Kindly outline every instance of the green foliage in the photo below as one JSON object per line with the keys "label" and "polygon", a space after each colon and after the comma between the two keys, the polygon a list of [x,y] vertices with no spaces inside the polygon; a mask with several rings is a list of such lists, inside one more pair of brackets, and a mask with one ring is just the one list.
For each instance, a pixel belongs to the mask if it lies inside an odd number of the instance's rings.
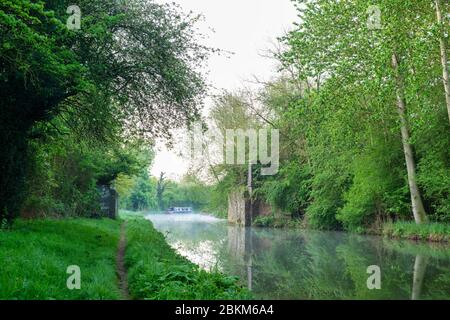
{"label": "green foliage", "polygon": [[294,217],[300,217],[304,215],[309,202],[310,192],[311,191],[310,182],[311,177],[309,168],[306,166],[301,166],[298,162],[292,161],[281,166],[279,173],[276,177],[263,182],[261,187],[257,191],[257,195],[261,193],[263,196],[272,206],[292,215]]}
{"label": "green foliage", "polygon": [[237,279],[217,272],[208,273],[179,255],[167,244],[162,234],[158,232],[152,227],[151,222],[141,219],[128,220],[127,227],[127,233],[128,243],[126,257],[126,262],[129,272],[128,276],[131,295],[137,299],[169,300],[190,299],[216,300],[227,299],[249,299],[251,296],[249,292],[237,284]]}
{"label": "green foliage", "polygon": [[[322,229],[343,229],[360,232],[379,229],[384,221],[410,219],[412,208],[409,186],[415,182],[410,171],[407,175],[404,147],[410,145],[413,149],[406,154],[415,160],[419,190],[431,221],[447,222],[449,218],[449,162],[450,138],[439,52],[439,38],[434,5],[426,2],[407,2],[400,0],[383,0],[376,3],[382,11],[381,28],[372,30],[367,25],[370,1],[362,0],[344,2],[336,0],[299,1],[295,1],[301,22],[281,40],[287,49],[277,54],[283,72],[278,79],[269,83],[259,92],[250,94],[253,100],[241,95],[225,94],[210,114],[217,124],[239,125],[245,129],[248,123],[256,128],[262,122],[280,130],[281,137],[280,154],[281,166],[279,174],[266,180],[255,175],[254,187],[255,195],[271,203],[273,210],[303,216],[307,226]],[[235,171],[233,186],[245,186],[246,168],[229,166],[225,171],[219,171],[221,179]],[[404,97],[406,118],[401,119],[398,112],[398,96]],[[393,54],[398,58],[399,66],[396,70],[391,63]],[[401,130],[411,137],[402,139]],[[247,106],[248,112],[240,111],[240,106]],[[227,185],[226,192],[234,187]]]}
{"label": "green foliage", "polygon": [[163,196],[163,208],[166,209],[170,207],[192,207],[196,210],[204,210],[209,203],[210,193],[210,187],[198,179],[194,176],[188,174],[178,183],[170,181]]}
{"label": "green foliage", "polygon": [[261,216],[255,217],[257,218],[252,221],[252,225],[258,227],[271,227],[275,226],[276,219],[277,218],[273,215],[269,216]]}
{"label": "green foliage", "polygon": [[237,173],[233,171],[230,171],[221,179],[212,186],[208,205],[207,210],[217,217],[226,218],[228,213],[228,196],[231,191],[236,189],[238,184],[237,179]]}
{"label": "green foliage", "polygon": [[[408,217],[409,209],[407,205],[409,196],[408,191],[404,186],[404,178],[399,170],[393,170],[398,164],[398,155],[389,152],[389,149],[372,149],[361,155],[353,161],[353,167],[352,171],[353,177],[351,187],[344,193],[344,200],[345,204],[339,211],[337,215],[337,219],[342,222],[346,229],[353,231],[363,231],[368,229],[379,220],[387,220],[392,217]],[[379,148],[384,145],[380,143],[374,148]]]}
{"label": "green foliage", "polygon": [[[205,209],[210,202],[210,187],[206,185],[193,176],[187,175],[179,182],[163,179],[164,186],[159,194],[158,190],[159,180],[153,177],[149,177],[145,170],[138,176],[133,178],[133,186],[128,193],[121,201],[121,208],[137,211],[164,211],[171,207],[191,207],[195,210],[199,211]],[[160,199],[157,195],[160,194]]]}
{"label": "green foliage", "polygon": [[[48,135],[48,127],[53,127],[61,135],[58,139],[67,142],[63,137],[65,129],[76,133],[81,140],[101,141],[110,143],[129,142],[135,137],[150,138],[163,135],[170,136],[169,129],[180,126],[197,118],[205,88],[202,76],[199,71],[210,50],[196,43],[196,33],[193,27],[198,18],[181,14],[176,6],[146,1],[131,0],[124,3],[108,0],[94,1],[81,0],[76,3],[82,10],[82,25],[80,30],[69,31],[65,24],[68,17],[66,10],[72,3],[68,1],[54,1],[8,0],[0,2],[0,83],[0,129],[3,150],[0,156],[1,171],[0,180],[0,220],[4,217],[10,221],[19,214],[26,196],[26,174],[32,172],[28,165],[38,155],[34,155],[33,140]],[[118,156],[113,154],[98,159],[107,161],[101,165],[103,172],[94,172],[99,183],[108,183],[116,178],[118,174],[133,168],[132,160],[123,152],[113,162],[111,158]]]}
{"label": "green foliage", "polygon": [[77,139],[77,135],[67,130],[67,134],[61,137],[53,134],[48,134],[39,140],[35,139],[29,143],[29,149],[32,154],[30,164],[28,168],[26,185],[27,195],[22,207],[22,215],[30,217],[43,216],[98,216],[100,212],[100,195],[98,191],[98,185],[111,185],[119,174],[134,175],[141,166],[145,166],[150,160],[143,156],[144,152],[131,147],[125,148],[111,143],[94,146],[87,141]]}
{"label": "green foliage", "polygon": [[2,211],[0,218],[3,218],[3,213],[7,213],[6,219],[10,220],[17,215],[24,197],[25,174],[29,160],[29,153],[27,149],[28,132],[36,121],[47,119],[51,114],[52,106],[63,99],[76,88],[80,90],[83,85],[79,75],[83,73],[82,65],[76,61],[76,55],[67,48],[67,41],[69,32],[63,23],[56,18],[53,12],[46,10],[42,1],[32,2],[28,0],[2,1],[0,5],[0,31],[1,35],[0,54],[0,98],[0,133],[3,150],[0,157],[0,163],[2,168],[0,178],[0,195]]}
{"label": "green foliage", "polygon": [[[308,224],[314,227],[335,228],[341,225],[348,230],[363,231],[377,223],[391,218],[400,219],[410,216],[411,206],[400,134],[400,125],[396,111],[396,95],[399,89],[390,62],[393,53],[401,57],[400,77],[404,80],[400,89],[404,91],[408,114],[406,129],[410,129],[412,146],[415,150],[419,183],[428,212],[434,221],[446,221],[448,217],[448,180],[449,138],[442,82],[434,82],[442,73],[439,60],[436,33],[430,32],[436,24],[434,6],[423,2],[381,1],[377,3],[382,13],[381,29],[370,30],[366,25],[369,1],[342,2],[321,0],[308,2],[298,7],[303,22],[283,39],[288,48],[280,57],[284,67],[295,72],[295,77],[291,80],[300,88],[301,98],[279,115],[293,136],[305,141],[302,153],[312,168],[312,191],[306,216]],[[295,132],[287,126],[289,120],[298,128]]]}
{"label": "green foliage", "polygon": [[252,221],[252,225],[256,227],[260,227],[281,228],[297,228],[302,226],[301,224],[301,220],[299,219],[294,219],[287,217],[289,216],[269,215],[271,216],[261,216],[255,217],[257,218]]}
{"label": "green foliage", "polygon": [[157,209],[158,207],[156,196],[156,183],[155,179],[151,179],[145,170],[140,175],[135,178],[134,185],[130,193],[126,198],[122,200],[122,207],[137,211]]}
{"label": "green foliage", "polygon": [[306,220],[308,225],[316,229],[338,229],[340,226],[335,216],[336,212],[343,202],[342,198],[343,194],[341,190],[343,189],[343,177],[339,176],[336,171],[325,171],[315,174],[312,183],[312,188],[311,197],[312,201],[308,207],[306,213]]}
{"label": "green foliage", "polygon": [[[321,229],[343,229],[360,232],[379,229],[384,221],[410,219],[412,208],[409,186],[414,180],[406,169],[404,146],[412,145],[412,152],[406,152],[416,161],[417,181],[428,216],[433,221],[449,222],[450,141],[448,117],[446,113],[438,40],[441,34],[437,25],[434,4],[423,2],[407,2],[400,0],[383,0],[376,3],[382,14],[381,28],[371,30],[367,25],[370,1],[362,0],[344,2],[336,0],[299,1],[293,1],[297,6],[300,22],[281,40],[286,49],[276,54],[281,64],[282,73],[259,92],[249,93],[225,93],[217,101],[210,115],[217,128],[258,128],[267,125],[280,130],[280,171],[276,176],[266,179],[254,174],[254,196],[270,203],[274,210],[302,217],[308,226]],[[216,187],[221,206],[225,205],[229,191],[246,185],[246,166],[218,166],[213,174],[221,180]],[[406,119],[401,119],[398,112],[398,95],[404,96]],[[396,71],[391,62],[394,54],[400,65]],[[402,140],[401,130],[408,133],[411,138]],[[260,221],[266,226],[269,221]]]}
{"label": "green foliage", "polygon": [[[419,184],[424,191],[424,195],[432,216],[431,219],[435,221],[446,223],[450,222],[450,187],[449,180],[450,182],[450,138],[445,139],[445,137],[449,137],[447,124],[445,110],[435,110],[435,112],[427,110],[422,111],[427,113],[422,116],[426,122],[422,125],[423,130],[421,135],[417,135],[417,139],[420,139],[417,150],[420,155],[419,170],[418,178]],[[432,137],[443,137],[438,140]]]}

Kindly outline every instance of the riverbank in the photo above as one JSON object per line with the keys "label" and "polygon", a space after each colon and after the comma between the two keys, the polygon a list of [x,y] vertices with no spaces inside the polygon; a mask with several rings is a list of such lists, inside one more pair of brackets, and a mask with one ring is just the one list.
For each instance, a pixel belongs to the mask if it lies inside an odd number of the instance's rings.
{"label": "riverbank", "polygon": [[[121,291],[118,276],[117,256],[119,251],[120,229],[125,220],[93,219],[62,219],[22,220],[16,220],[10,230],[0,230],[0,260],[2,264],[0,271],[0,299],[9,299],[32,300],[36,299],[81,300],[122,299],[124,295]],[[132,299],[238,299],[250,298],[248,292],[237,284],[237,279],[218,273],[207,273],[177,254],[165,241],[163,235],[154,229],[151,223],[138,215],[128,215],[123,218],[127,220],[126,230],[125,265],[128,273],[129,293]],[[72,274],[67,273],[69,265],[80,267],[81,289],[68,290],[67,281]]]}
{"label": "riverbank", "polygon": [[[393,239],[404,239],[409,240],[429,242],[450,243],[450,225],[442,223],[430,223],[419,225],[413,222],[403,221],[393,222],[385,223],[378,227],[363,230],[357,234],[377,235]],[[270,216],[258,217],[252,222],[254,227],[281,229],[285,228],[290,229],[309,229],[307,223],[301,219],[293,219],[288,216],[275,216]],[[127,219],[135,217],[144,217],[146,213],[141,211],[137,212],[121,210],[121,217]]]}
{"label": "riverbank", "polygon": [[[218,266],[228,274],[239,276],[240,280],[248,286],[256,299],[346,300],[389,299],[449,299],[450,275],[450,260],[448,246],[444,244],[392,239],[346,232],[324,231],[302,229],[258,228],[245,228],[197,215],[162,215],[148,215],[159,232],[169,235],[165,239],[192,262],[201,263],[206,270]],[[366,272],[370,266],[378,266],[382,274],[382,290],[372,290],[367,287],[367,280],[370,275]]]}
{"label": "riverbank", "polygon": [[292,219],[288,217],[266,216],[262,217],[258,217],[253,221],[252,225],[256,227],[280,228],[298,228],[305,227],[303,221],[299,219]]}
{"label": "riverbank", "polygon": [[[358,233],[361,234],[365,234],[378,235],[394,239],[405,239],[419,241],[450,243],[450,225],[441,223],[430,223],[419,225],[413,222],[401,221],[384,223],[381,227],[368,229]],[[288,217],[264,216],[266,217],[257,217],[253,223],[253,226],[257,227],[274,228],[286,228],[295,229],[297,228],[308,229],[307,223],[300,219],[291,219]]]}
{"label": "riverbank", "polygon": [[450,242],[450,225],[446,224],[436,223],[431,223],[419,225],[412,222],[397,222],[393,223],[388,223],[384,224],[382,232],[383,236],[390,238],[401,239],[417,240],[433,242]]}
{"label": "riverbank", "polygon": [[130,292],[133,297],[137,299],[191,300],[240,299],[250,299],[250,293],[237,284],[238,278],[224,275],[218,272],[208,273],[175,252],[167,243],[163,235],[154,229],[151,222],[137,216],[127,221],[127,237],[128,241],[126,259]]}

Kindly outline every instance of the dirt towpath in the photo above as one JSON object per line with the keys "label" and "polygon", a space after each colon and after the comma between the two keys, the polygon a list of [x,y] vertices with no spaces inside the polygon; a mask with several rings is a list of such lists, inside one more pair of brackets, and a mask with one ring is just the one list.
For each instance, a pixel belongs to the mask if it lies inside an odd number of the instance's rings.
{"label": "dirt towpath", "polygon": [[125,262],[126,240],[126,221],[121,226],[120,234],[120,238],[117,255],[116,260],[118,277],[119,279],[119,287],[121,292],[122,300],[131,300],[129,293],[128,286],[127,271],[125,267]]}

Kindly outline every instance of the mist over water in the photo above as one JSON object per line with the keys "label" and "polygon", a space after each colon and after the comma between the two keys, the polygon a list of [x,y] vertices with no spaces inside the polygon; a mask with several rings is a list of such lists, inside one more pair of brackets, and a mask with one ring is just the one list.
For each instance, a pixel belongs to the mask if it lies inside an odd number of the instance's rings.
{"label": "mist over water", "polygon": [[[193,214],[183,215],[161,215],[147,215],[159,231],[166,235],[167,240],[180,254],[209,271],[216,269],[228,274],[239,276],[243,285],[251,289],[257,298],[266,299],[450,299],[450,246],[442,245],[383,239],[376,236],[366,236],[337,232],[324,232],[305,230],[246,228],[228,225],[227,221],[206,215]],[[381,290],[368,290],[367,279],[371,276],[367,272],[367,268],[374,265],[379,266],[381,271]]]}
{"label": "mist over water", "polygon": [[225,222],[225,220],[214,217],[209,215],[195,214],[173,214],[169,215],[165,214],[156,214],[147,216],[155,225],[171,225],[175,222],[201,223],[212,223]]}

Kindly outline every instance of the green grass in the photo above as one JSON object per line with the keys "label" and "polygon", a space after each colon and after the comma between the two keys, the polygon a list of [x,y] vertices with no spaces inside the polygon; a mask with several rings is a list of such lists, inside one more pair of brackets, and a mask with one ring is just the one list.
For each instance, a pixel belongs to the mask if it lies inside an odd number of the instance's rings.
{"label": "green grass", "polygon": [[[122,220],[117,221],[106,219],[62,219],[22,220],[18,219],[9,231],[0,229],[0,300],[27,300],[44,299],[69,300],[73,299],[82,300],[117,299],[121,298],[116,271],[116,257]],[[136,299],[244,299],[250,297],[248,291],[239,286],[236,278],[226,276],[218,272],[208,273],[179,255],[166,243],[163,235],[154,229],[151,223],[138,214],[126,214],[121,216],[127,220],[127,245],[126,260],[131,296]],[[81,290],[69,290],[66,285],[67,280],[70,275],[66,273],[67,267],[75,264],[81,268]]]}
{"label": "green grass", "polygon": [[[115,262],[119,233],[120,222],[111,220],[70,219],[56,220],[45,219],[32,221],[17,220],[11,230],[0,230],[0,299],[18,299],[22,300],[43,299],[118,299],[120,295],[117,285],[117,278],[115,268]],[[69,290],[65,284],[69,276],[66,272],[69,265],[78,265],[81,270],[81,290]]]}
{"label": "green grass", "polygon": [[400,238],[416,240],[423,240],[435,242],[450,242],[450,224],[435,223],[431,223],[419,225],[412,222],[396,222],[383,225],[383,235],[394,238]]}
{"label": "green grass", "polygon": [[140,217],[144,217],[147,213],[143,211],[133,211],[120,209],[119,212],[119,216],[123,219],[131,219]]}
{"label": "green grass", "polygon": [[134,298],[139,299],[171,300],[184,299],[194,300],[199,299],[209,300],[224,299],[250,299],[250,293],[237,284],[238,278],[226,276],[218,272],[207,273],[175,252],[167,243],[163,235],[155,230],[151,222],[143,219],[136,218],[127,222],[127,244],[126,263],[128,270],[128,276],[130,292]]}
{"label": "green grass", "polygon": [[404,241],[400,241],[396,239],[385,238],[383,241],[383,246],[391,250],[396,251],[402,254],[407,254],[411,256],[415,256],[420,255],[433,258],[439,260],[450,260],[450,252],[448,244],[444,242],[435,242],[431,243],[423,242],[413,242],[405,240]]}

